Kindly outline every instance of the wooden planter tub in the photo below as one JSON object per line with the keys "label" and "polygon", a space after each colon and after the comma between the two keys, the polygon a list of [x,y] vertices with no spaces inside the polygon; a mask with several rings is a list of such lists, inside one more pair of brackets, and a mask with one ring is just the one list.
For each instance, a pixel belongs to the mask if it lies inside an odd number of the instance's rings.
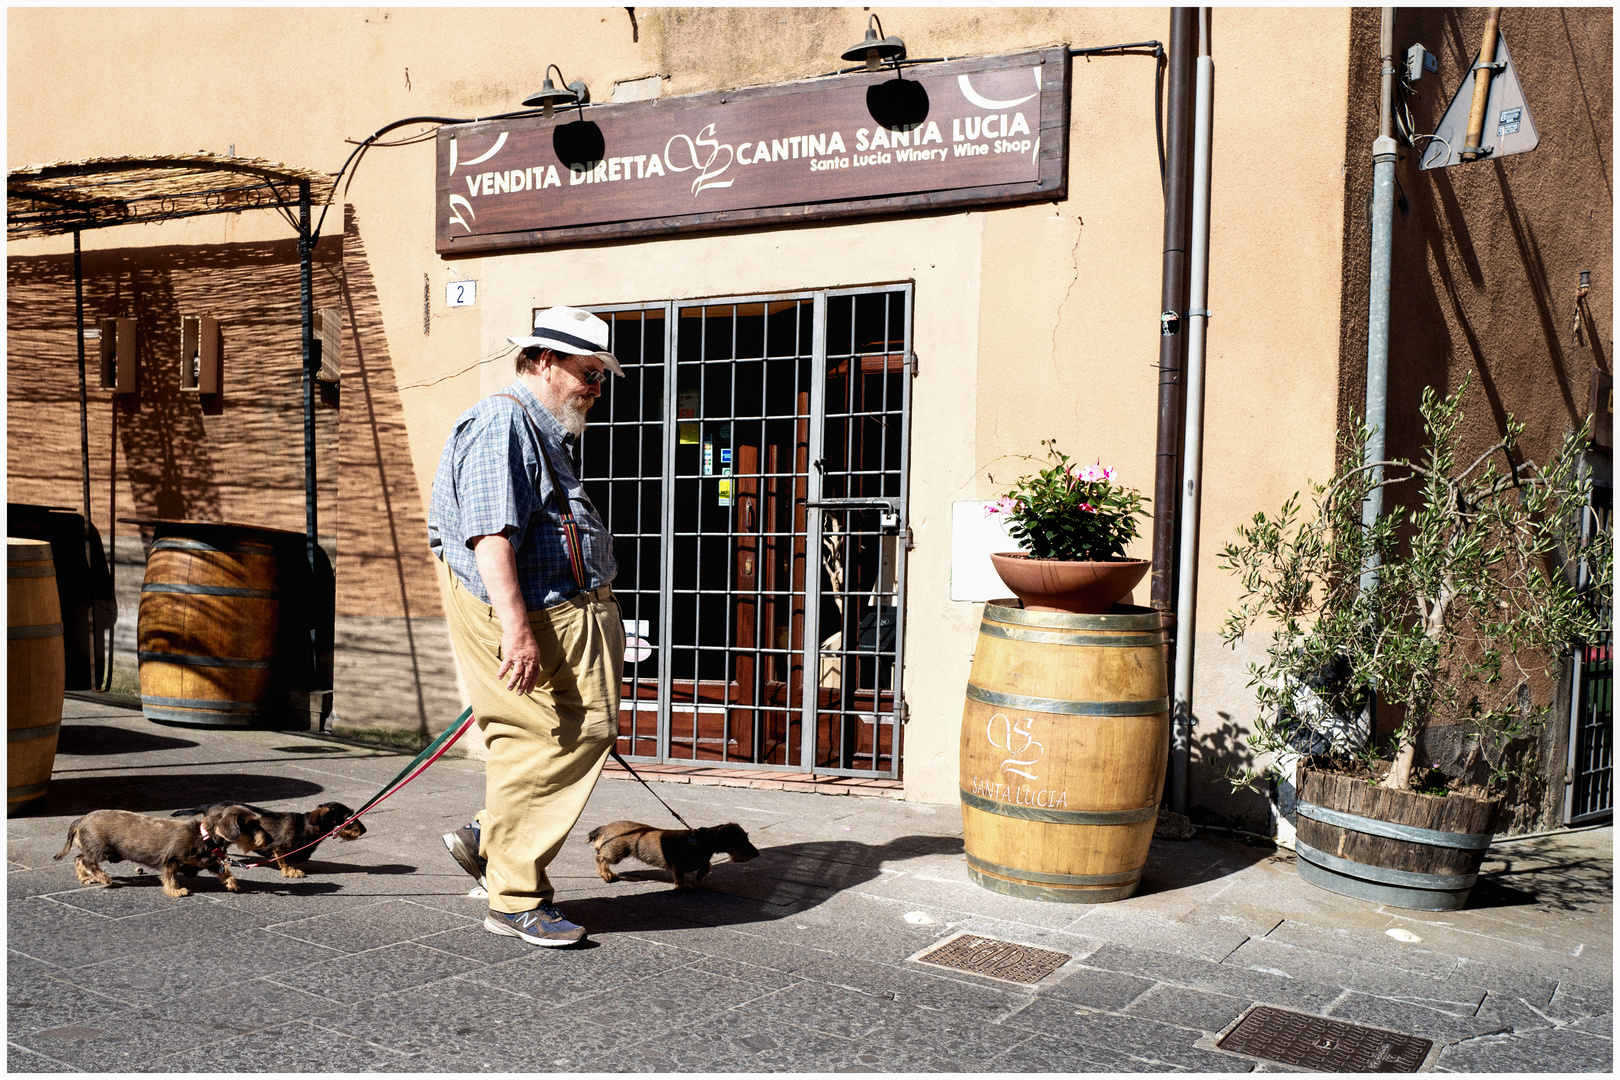
{"label": "wooden planter tub", "polygon": [[1296,844],[1300,878],[1330,891],[1391,906],[1422,910],[1455,910],[1464,907],[1490,842],[1500,799],[1479,799],[1457,794],[1437,796],[1381,788],[1346,775],[1304,770],[1299,788]]}

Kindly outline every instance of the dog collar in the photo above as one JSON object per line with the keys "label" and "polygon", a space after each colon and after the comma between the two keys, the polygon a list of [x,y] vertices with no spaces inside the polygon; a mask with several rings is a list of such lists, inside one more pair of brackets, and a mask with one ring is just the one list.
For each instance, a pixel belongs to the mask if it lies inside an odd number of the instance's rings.
{"label": "dog collar", "polygon": [[228,847],[228,843],[221,845],[215,837],[211,837],[204,821],[198,820],[199,828],[201,837],[205,844],[216,856],[222,854]]}

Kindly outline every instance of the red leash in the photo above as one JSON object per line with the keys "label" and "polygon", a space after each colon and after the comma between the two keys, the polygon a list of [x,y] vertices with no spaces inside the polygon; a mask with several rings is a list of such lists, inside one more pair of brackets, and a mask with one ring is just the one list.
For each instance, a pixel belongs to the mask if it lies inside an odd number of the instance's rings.
{"label": "red leash", "polygon": [[[231,862],[234,867],[245,869],[272,864],[278,860],[284,860],[290,855],[316,846],[368,812],[417,777],[441,757],[476,721],[469,706],[457,720],[426,747],[375,795],[350,817],[319,838],[301,847],[272,858],[250,863],[238,861]],[[228,859],[239,859],[244,857],[228,857]]]}

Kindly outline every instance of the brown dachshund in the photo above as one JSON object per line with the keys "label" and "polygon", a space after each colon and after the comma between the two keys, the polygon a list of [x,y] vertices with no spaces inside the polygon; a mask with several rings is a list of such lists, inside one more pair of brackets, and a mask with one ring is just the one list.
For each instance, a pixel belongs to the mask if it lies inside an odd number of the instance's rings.
{"label": "brown dachshund", "polygon": [[[337,826],[341,825],[334,834],[339,840],[352,841],[365,834],[365,827],[358,819],[349,821],[354,812],[341,803],[327,802],[306,813],[289,813],[270,811],[245,804],[218,803],[176,812],[176,816],[183,814],[202,814],[207,821],[221,821],[220,830],[228,842],[236,843],[243,852],[254,852],[266,856],[286,878],[304,878],[306,872],[296,865],[309,859],[322,839]],[[241,819],[232,816],[231,811],[243,811],[253,816],[258,830],[244,833],[232,831],[230,823]]]}
{"label": "brown dachshund", "polygon": [[[126,859],[158,871],[166,894],[171,897],[184,897],[189,891],[178,883],[177,875],[183,872],[192,877],[200,868],[214,872],[228,891],[241,891],[225,859],[229,841],[200,820],[178,821],[149,817],[122,810],[98,810],[71,822],[65,846],[53,859],[63,860],[77,843],[81,853],[75,859],[75,872],[80,883],[111,885],[113,881],[100,866],[101,862],[117,863]],[[234,806],[222,819],[232,831],[253,835],[252,813]]]}
{"label": "brown dachshund", "polygon": [[[712,856],[720,852],[729,854],[732,862],[747,862],[760,854],[740,826],[734,823],[691,830],[662,830],[632,821],[617,821],[592,830],[587,837],[596,850],[596,865],[602,880],[610,883],[620,879],[610,868],[627,857],[633,857],[646,864],[670,871],[677,889],[694,888],[709,871]],[[696,874],[690,885],[684,881],[686,874]]]}

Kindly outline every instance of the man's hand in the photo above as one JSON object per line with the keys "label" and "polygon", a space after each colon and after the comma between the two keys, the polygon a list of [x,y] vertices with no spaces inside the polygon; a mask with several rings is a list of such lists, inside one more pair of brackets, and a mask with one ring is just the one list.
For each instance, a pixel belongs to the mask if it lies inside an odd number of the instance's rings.
{"label": "man's hand", "polygon": [[518,576],[514,549],[503,534],[491,534],[474,538],[472,544],[479,571],[502,629],[501,664],[497,672],[497,679],[505,679],[507,688],[521,695],[528,695],[540,676],[538,646],[528,622],[527,611]]}

